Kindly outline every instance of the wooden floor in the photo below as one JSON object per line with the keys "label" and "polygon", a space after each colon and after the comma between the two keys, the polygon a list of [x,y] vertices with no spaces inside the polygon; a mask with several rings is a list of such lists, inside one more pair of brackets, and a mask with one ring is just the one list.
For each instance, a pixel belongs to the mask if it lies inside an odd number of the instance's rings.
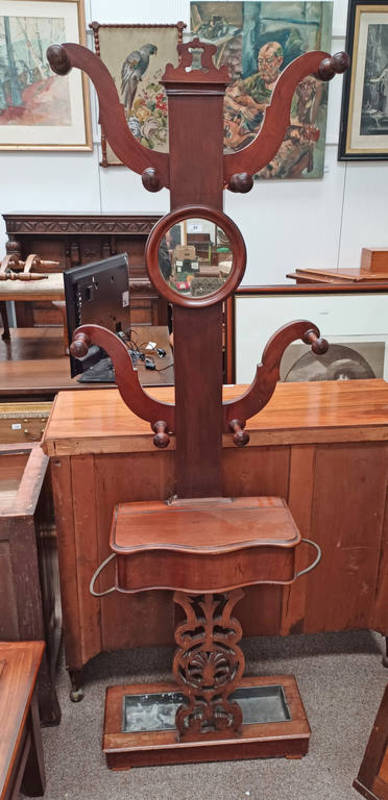
{"label": "wooden floor", "polygon": [[[69,357],[65,353],[62,327],[42,327],[40,328],[11,328],[11,341],[5,341],[0,338],[0,398],[17,400],[30,397],[36,399],[52,399],[58,391],[70,389],[103,388],[112,388],[114,384],[94,384],[80,383],[75,379],[71,378]],[[173,381],[173,368],[161,372],[145,370],[141,364],[139,370],[140,381],[146,386],[161,385],[171,385]],[[135,330],[135,342],[141,343],[151,338],[159,345],[166,348],[167,329],[156,329],[149,326]],[[171,350],[164,359],[157,363],[157,369],[172,362]]]}

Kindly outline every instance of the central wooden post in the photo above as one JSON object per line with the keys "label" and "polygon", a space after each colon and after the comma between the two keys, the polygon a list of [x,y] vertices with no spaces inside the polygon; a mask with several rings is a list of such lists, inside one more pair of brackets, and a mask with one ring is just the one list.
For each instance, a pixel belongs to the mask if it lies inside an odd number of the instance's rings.
{"label": "central wooden post", "polygon": [[[217,303],[209,307],[192,309],[174,305],[173,319],[174,331],[174,354],[176,397],[176,489],[179,497],[222,496],[221,471],[222,428],[222,303]],[[169,137],[174,146],[170,148],[170,190],[172,211],[183,206],[201,204],[222,210],[223,198],[223,100],[228,78],[225,70],[216,70],[208,53],[199,45],[191,50],[192,59],[185,52],[178,68],[168,65],[162,80],[168,97]],[[192,69],[193,63],[200,64],[203,69]]]}

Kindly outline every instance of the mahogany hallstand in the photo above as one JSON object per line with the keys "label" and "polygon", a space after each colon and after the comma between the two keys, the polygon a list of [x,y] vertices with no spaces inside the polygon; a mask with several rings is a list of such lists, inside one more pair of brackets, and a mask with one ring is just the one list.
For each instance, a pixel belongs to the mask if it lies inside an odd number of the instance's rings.
{"label": "mahogany hallstand", "polygon": [[[91,582],[91,592],[99,596],[115,590],[128,593],[162,589],[174,590],[173,600],[184,611],[185,619],[178,622],[175,632],[176,649],[173,664],[174,683],[151,683],[107,688],[103,745],[108,766],[114,769],[183,762],[280,756],[299,758],[308,751],[310,729],[294,676],[244,677],[244,656],[239,644],[242,634],[241,625],[231,612],[244,594],[242,587],[259,583],[291,584],[295,579],[295,549],[303,541],[285,501],[275,497],[227,498],[223,497],[164,502],[118,504],[114,510],[110,542],[112,554],[97,571]],[[101,593],[95,591],[94,585],[105,565],[115,559],[115,585]],[[320,560],[319,547],[313,544],[318,553],[313,563],[299,574],[309,572]]]}
{"label": "mahogany hallstand", "polygon": [[[150,192],[169,187],[172,210],[154,226],[146,245],[145,257],[149,277],[156,290],[173,306],[174,338],[175,404],[158,401],[143,390],[124,343],[115,334],[96,325],[82,325],[74,334],[71,349],[73,357],[84,357],[91,343],[99,345],[112,357],[120,396],[136,415],[150,422],[155,447],[165,448],[175,436],[175,495],[170,500],[122,504],[114,510],[111,532],[111,554],[92,576],[91,591],[98,596],[116,591],[126,593],[165,589],[173,591],[177,612],[173,669],[174,683],[133,685],[107,689],[103,746],[109,767],[123,770],[131,766],[272,756],[302,757],[308,750],[310,730],[294,677],[243,678],[244,656],[238,644],[243,631],[232,613],[246,586],[259,583],[289,584],[295,580],[295,552],[302,539],[284,499],[273,497],[223,497],[221,453],[224,437],[240,448],[249,444],[246,421],[268,404],[279,378],[279,366],[285,348],[297,338],[310,345],[317,355],[328,348],[313,322],[299,319],[284,326],[268,342],[252,383],[241,396],[222,402],[222,334],[223,304],[239,284],[245,271],[246,253],[243,237],[234,222],[222,212],[223,188],[246,194],[253,186],[253,175],[275,157],[290,121],[290,107],[296,86],[306,75],[313,74],[316,80],[327,80],[347,68],[347,54],[308,53],[292,62],[279,76],[260,131],[252,143],[241,151],[223,155],[223,99],[229,79],[227,67],[215,68],[213,60],[217,47],[195,40],[178,46],[179,66],[167,65],[162,81],[168,98],[169,154],[146,149],[132,136],[113,80],[99,56],[76,44],[52,45],[47,53],[51,66],[59,74],[67,74],[74,65],[86,71],[96,87],[103,131],[118,159],[142,176],[143,186]],[[160,247],[171,227],[191,219],[202,219],[224,232],[231,256],[231,268],[207,294],[182,293],[162,274],[159,264]],[[97,592],[94,587],[107,562],[115,561],[115,584]],[[318,564],[319,553],[308,569]]]}

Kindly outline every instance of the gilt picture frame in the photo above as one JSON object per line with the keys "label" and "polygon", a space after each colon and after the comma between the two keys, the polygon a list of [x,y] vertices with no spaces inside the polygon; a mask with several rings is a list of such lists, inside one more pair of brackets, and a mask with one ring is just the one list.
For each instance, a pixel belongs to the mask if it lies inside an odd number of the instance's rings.
{"label": "gilt picture frame", "polygon": [[345,49],[351,60],[351,67],[344,76],[338,156],[339,161],[356,160],[387,160],[388,153],[388,3],[380,0],[350,0],[348,11],[347,28]]}
{"label": "gilt picture frame", "polygon": [[92,150],[92,140],[88,83],[86,77],[77,69],[65,77],[56,75],[51,70],[47,61],[46,52],[48,45],[70,41],[86,44],[86,33],[83,0],[0,0],[0,150],[38,150],[69,151]]}
{"label": "gilt picture frame", "polygon": [[[164,72],[167,63],[178,64],[178,56],[177,47],[182,41],[185,23],[145,25],[117,24],[101,24],[93,21],[89,27],[93,30],[95,51],[105,64],[114,79],[120,99],[123,104],[130,130],[144,146],[163,152],[168,152],[168,128],[167,99],[163,88],[159,82]],[[114,153],[101,130],[101,167],[124,166]]]}

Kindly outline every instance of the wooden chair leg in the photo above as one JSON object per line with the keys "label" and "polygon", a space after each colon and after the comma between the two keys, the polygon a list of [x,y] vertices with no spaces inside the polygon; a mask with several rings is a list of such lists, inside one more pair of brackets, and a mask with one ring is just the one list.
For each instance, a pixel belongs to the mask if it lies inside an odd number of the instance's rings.
{"label": "wooden chair leg", "polygon": [[69,340],[67,322],[66,305],[65,301],[52,301],[52,305],[56,307],[61,313],[64,332],[64,346],[65,354],[69,354]]}
{"label": "wooden chair leg", "polygon": [[385,655],[383,655],[383,657],[382,662],[384,667],[388,668],[388,636],[385,636]]}
{"label": "wooden chair leg", "polygon": [[46,782],[43,755],[39,716],[36,691],[32,700],[29,715],[29,720],[31,740],[31,744],[22,783],[22,789],[23,793],[30,797],[40,797],[44,794]]}
{"label": "wooden chair leg", "polygon": [[2,320],[3,328],[2,339],[6,341],[10,341],[10,333],[8,317],[7,309],[5,301],[0,301],[0,312]]}

